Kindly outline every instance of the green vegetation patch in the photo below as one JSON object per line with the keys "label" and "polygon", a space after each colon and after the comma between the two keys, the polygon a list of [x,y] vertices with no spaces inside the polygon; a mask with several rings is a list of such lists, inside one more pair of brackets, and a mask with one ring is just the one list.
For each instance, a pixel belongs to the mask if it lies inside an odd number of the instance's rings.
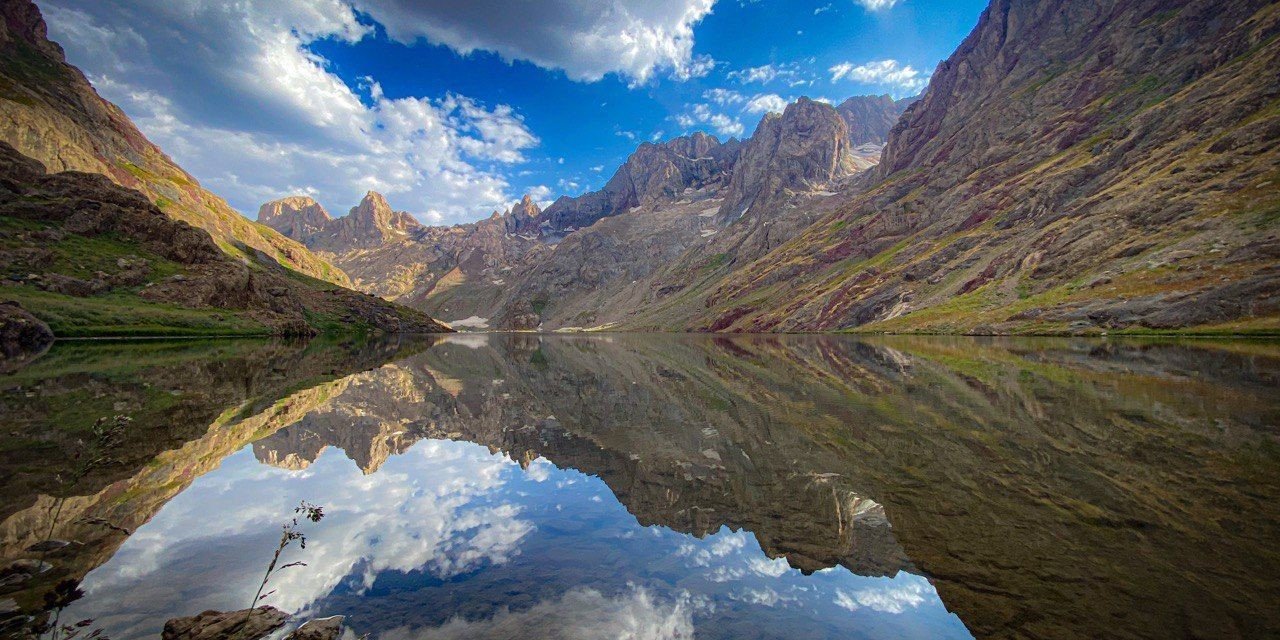
{"label": "green vegetation patch", "polygon": [[270,333],[267,327],[240,312],[220,309],[193,309],[149,301],[129,292],[114,292],[98,296],[82,298],[44,291],[23,285],[0,287],[0,300],[14,300],[49,325],[57,337],[213,336],[265,335]]}

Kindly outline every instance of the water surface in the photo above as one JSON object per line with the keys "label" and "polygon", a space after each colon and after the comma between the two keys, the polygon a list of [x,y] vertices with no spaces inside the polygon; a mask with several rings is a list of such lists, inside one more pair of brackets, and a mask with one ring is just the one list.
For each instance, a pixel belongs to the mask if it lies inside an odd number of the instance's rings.
{"label": "water surface", "polygon": [[[31,615],[59,581],[76,580],[84,594],[59,614],[63,620],[91,619],[114,639],[156,637],[169,617],[248,607],[291,509],[300,499],[325,506],[320,523],[303,523],[308,548],[289,548],[284,560],[307,563],[278,573],[264,602],[304,617],[342,614],[355,632],[377,638],[691,638],[1258,637],[1277,634],[1280,596],[1280,448],[1280,347],[1258,342],[1131,342],[1055,339],[460,335],[440,339],[341,344],[267,342],[62,344],[31,366],[1,380],[0,539],[4,562],[37,556],[53,568],[0,590]],[[95,418],[120,414],[133,420],[104,463],[85,470]],[[50,553],[26,550],[48,538],[73,542]]]}

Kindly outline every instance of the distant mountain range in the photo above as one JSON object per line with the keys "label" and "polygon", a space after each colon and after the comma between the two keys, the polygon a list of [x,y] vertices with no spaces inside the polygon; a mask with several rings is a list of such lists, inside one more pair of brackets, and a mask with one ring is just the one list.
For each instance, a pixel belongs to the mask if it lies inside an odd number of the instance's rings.
{"label": "distant mountain range", "polygon": [[920,98],[853,97],[836,106],[803,98],[764,118],[749,139],[722,142],[702,132],[638,148],[599,191],[558,199],[543,210],[528,196],[510,209],[469,225],[426,226],[371,192],[345,216],[335,218],[311,198],[297,195],[263,204],[256,225],[233,213],[142,137],[118,109],[97,97],[79,72],[65,64],[30,2],[8,2],[0,93],[0,137],[53,169],[93,171],[141,192],[168,215],[206,230],[226,253],[255,263],[263,260],[412,307],[466,329],[772,332],[841,330],[949,333],[1274,333],[1280,330],[1280,110],[1280,76],[1280,8],[1267,0],[1166,2],[1162,0],[994,0],[970,35],[938,69]]}

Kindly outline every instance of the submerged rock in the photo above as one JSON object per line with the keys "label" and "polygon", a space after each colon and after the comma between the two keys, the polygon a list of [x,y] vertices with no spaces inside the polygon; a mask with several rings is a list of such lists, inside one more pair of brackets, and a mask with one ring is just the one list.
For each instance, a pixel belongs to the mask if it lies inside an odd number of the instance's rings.
{"label": "submerged rock", "polygon": [[163,640],[255,640],[262,637],[284,625],[288,618],[288,614],[269,606],[227,612],[207,611],[195,616],[171,619],[165,624],[162,636]]}
{"label": "submerged rock", "polygon": [[54,335],[49,326],[24,309],[17,302],[0,302],[0,373],[11,371],[41,354],[53,343]]}
{"label": "submerged rock", "polygon": [[344,616],[338,615],[325,618],[311,620],[305,623],[288,636],[287,640],[337,640],[342,634],[344,626]]}

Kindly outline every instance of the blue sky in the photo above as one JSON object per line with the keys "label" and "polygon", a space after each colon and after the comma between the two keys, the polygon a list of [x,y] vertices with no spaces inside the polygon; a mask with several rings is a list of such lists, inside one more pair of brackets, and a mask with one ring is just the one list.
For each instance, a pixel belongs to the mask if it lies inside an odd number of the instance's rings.
{"label": "blue sky", "polygon": [[178,0],[38,0],[55,38],[105,97],[119,104],[152,139],[209,188],[251,218],[267,199],[310,193],[335,215],[343,214],[369,188],[385,193],[393,205],[433,224],[473,221],[529,192],[543,202],[600,187],[640,141],[666,139],[700,129],[723,139],[749,136],[763,114],[803,95],[837,102],[853,95],[888,93],[897,97],[913,95],[975,25],[986,0],[549,0],[452,2],[444,0],[248,0],[237,4]]}

